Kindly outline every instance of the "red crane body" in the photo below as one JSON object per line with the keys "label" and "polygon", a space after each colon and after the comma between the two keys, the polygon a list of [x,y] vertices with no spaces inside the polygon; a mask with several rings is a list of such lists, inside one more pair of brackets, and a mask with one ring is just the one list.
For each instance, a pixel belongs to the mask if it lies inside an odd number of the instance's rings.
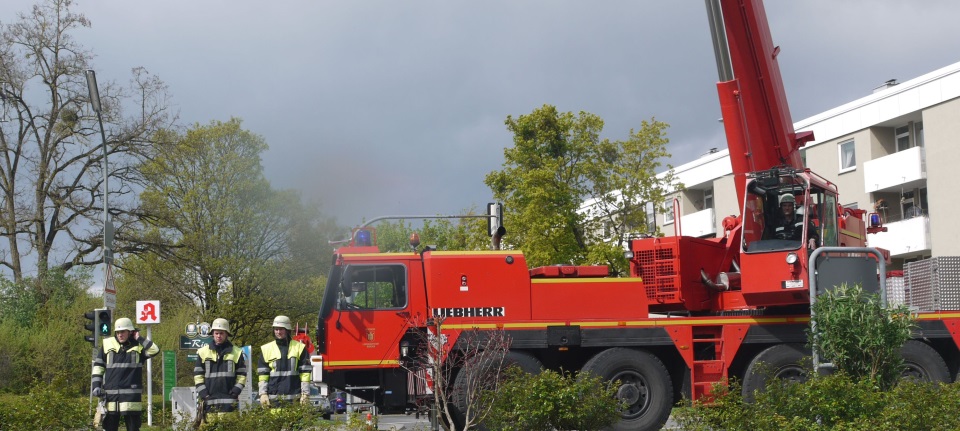
{"label": "red crane body", "polygon": [[[680,397],[709,397],[714,384],[736,376],[747,390],[761,387],[769,376],[758,364],[767,364],[777,377],[793,378],[802,375],[810,301],[808,256],[820,247],[863,246],[867,231],[862,211],[845,209],[838,204],[836,185],[802,167],[799,149],[814,136],[794,133],[776,56],[761,0],[712,0],[707,3],[721,78],[717,86],[741,213],[723,219],[723,235],[715,238],[667,237],[632,240],[629,246],[630,276],[611,279],[603,266],[557,266],[528,268],[521,250],[380,253],[371,231],[352,233],[350,243],[336,250],[319,316],[315,343],[319,355],[313,360],[318,381],[366,399],[386,410],[400,410],[432,402],[431,390],[457,391],[456,380],[470,374],[469,367],[454,370],[456,378],[451,387],[433,388],[424,364],[429,362],[411,341],[424,332],[442,341],[443,357],[463,351],[458,342],[465,331],[504,331],[512,340],[506,361],[531,367],[591,373],[619,383],[618,395],[626,406],[616,430],[652,430],[661,428]],[[924,358],[905,358],[914,364],[926,364],[929,357],[956,358],[960,336],[960,313],[947,316],[938,312],[919,315]],[[960,364],[950,363],[950,371],[931,366],[922,370],[930,381],[951,381]],[[792,224],[781,223],[793,203]],[[853,276],[877,277],[869,268]]]}

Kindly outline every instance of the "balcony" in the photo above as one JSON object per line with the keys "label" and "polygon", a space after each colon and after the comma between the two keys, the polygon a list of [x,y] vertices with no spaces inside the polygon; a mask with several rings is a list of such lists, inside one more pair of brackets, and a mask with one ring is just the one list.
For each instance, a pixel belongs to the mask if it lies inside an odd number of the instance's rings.
{"label": "balcony", "polygon": [[715,211],[711,208],[682,216],[680,220],[681,234],[686,236],[701,237],[708,235],[715,236],[716,232]]}
{"label": "balcony", "polygon": [[868,234],[868,246],[886,249],[890,251],[892,257],[904,257],[905,256],[931,250],[929,217],[921,216],[886,224],[888,231],[875,234]]}
{"label": "balcony", "polygon": [[923,147],[914,147],[893,154],[868,161],[864,163],[864,184],[866,193],[899,190],[903,188],[910,188],[922,185],[926,178]]}

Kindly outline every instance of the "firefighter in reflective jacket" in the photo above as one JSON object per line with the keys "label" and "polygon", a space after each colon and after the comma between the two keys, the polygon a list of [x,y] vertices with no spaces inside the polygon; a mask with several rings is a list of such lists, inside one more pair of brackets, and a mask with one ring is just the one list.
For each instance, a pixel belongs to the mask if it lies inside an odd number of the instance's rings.
{"label": "firefighter in reflective jacket", "polygon": [[227,319],[219,318],[212,322],[213,345],[206,345],[197,352],[198,357],[194,371],[194,377],[198,398],[204,402],[204,413],[215,412],[236,412],[239,396],[246,382],[246,375],[247,371],[244,356],[241,349],[230,342],[228,338],[231,334]]}
{"label": "firefighter in reflective jacket", "polygon": [[94,396],[104,398],[107,412],[102,424],[106,431],[114,431],[118,429],[121,415],[125,418],[127,431],[139,430],[141,422],[143,379],[142,370],[144,361],[160,353],[159,347],[150,340],[139,336],[139,332],[134,329],[132,322],[129,318],[120,318],[115,321],[115,337],[104,338],[94,362],[92,384]]}
{"label": "firefighter in reflective jacket", "polygon": [[262,405],[275,407],[281,403],[293,403],[299,397],[301,404],[309,404],[309,387],[311,367],[306,346],[302,343],[291,339],[291,327],[290,319],[286,316],[277,316],[272,323],[275,340],[262,346],[257,368],[259,388],[259,398]]}

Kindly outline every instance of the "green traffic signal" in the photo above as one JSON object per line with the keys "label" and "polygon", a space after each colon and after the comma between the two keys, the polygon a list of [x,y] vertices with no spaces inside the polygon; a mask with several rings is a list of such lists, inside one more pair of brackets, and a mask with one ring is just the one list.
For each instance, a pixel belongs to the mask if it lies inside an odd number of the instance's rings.
{"label": "green traffic signal", "polygon": [[108,337],[113,334],[111,328],[112,326],[112,316],[111,310],[107,309],[99,309],[97,318],[98,316],[97,322],[99,326],[99,333],[101,337]]}

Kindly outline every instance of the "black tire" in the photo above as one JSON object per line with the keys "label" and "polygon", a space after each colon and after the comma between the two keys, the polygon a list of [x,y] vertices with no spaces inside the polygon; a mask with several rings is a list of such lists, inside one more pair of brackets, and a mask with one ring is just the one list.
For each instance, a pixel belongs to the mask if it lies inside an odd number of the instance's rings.
{"label": "black tire", "polygon": [[618,381],[617,397],[626,403],[627,407],[621,414],[621,420],[610,428],[617,431],[660,430],[668,419],[672,409],[673,397],[673,385],[669,374],[663,363],[655,356],[649,352],[625,348],[612,348],[603,351],[591,358],[580,371],[598,376],[607,381]]}
{"label": "black tire", "polygon": [[779,344],[767,348],[751,360],[743,379],[742,390],[742,397],[748,402],[753,402],[755,392],[764,389],[770,379],[786,380],[796,382],[805,382],[808,378],[808,369],[805,365],[805,358],[811,356],[811,352],[803,344]]}
{"label": "black tire", "polygon": [[945,362],[938,352],[930,346],[922,342],[914,340],[908,340],[902,347],[900,351],[904,362],[904,369],[902,373],[902,378],[906,379],[910,379],[922,382],[942,382],[946,383],[950,381],[950,373]]}
{"label": "black tire", "polygon": [[[475,367],[468,367],[460,370],[457,374],[452,390],[452,400],[454,400],[449,407],[451,410],[451,415],[456,423],[456,430],[462,430],[466,421],[464,412],[466,408],[467,386],[471,376],[469,371]],[[502,365],[503,370],[512,366],[517,366],[524,372],[535,375],[540,373],[543,368],[542,363],[536,358],[530,354],[522,351],[508,351],[505,356]],[[481,431],[485,429],[480,423],[477,427]],[[482,366],[478,369],[487,369],[488,367]]]}

